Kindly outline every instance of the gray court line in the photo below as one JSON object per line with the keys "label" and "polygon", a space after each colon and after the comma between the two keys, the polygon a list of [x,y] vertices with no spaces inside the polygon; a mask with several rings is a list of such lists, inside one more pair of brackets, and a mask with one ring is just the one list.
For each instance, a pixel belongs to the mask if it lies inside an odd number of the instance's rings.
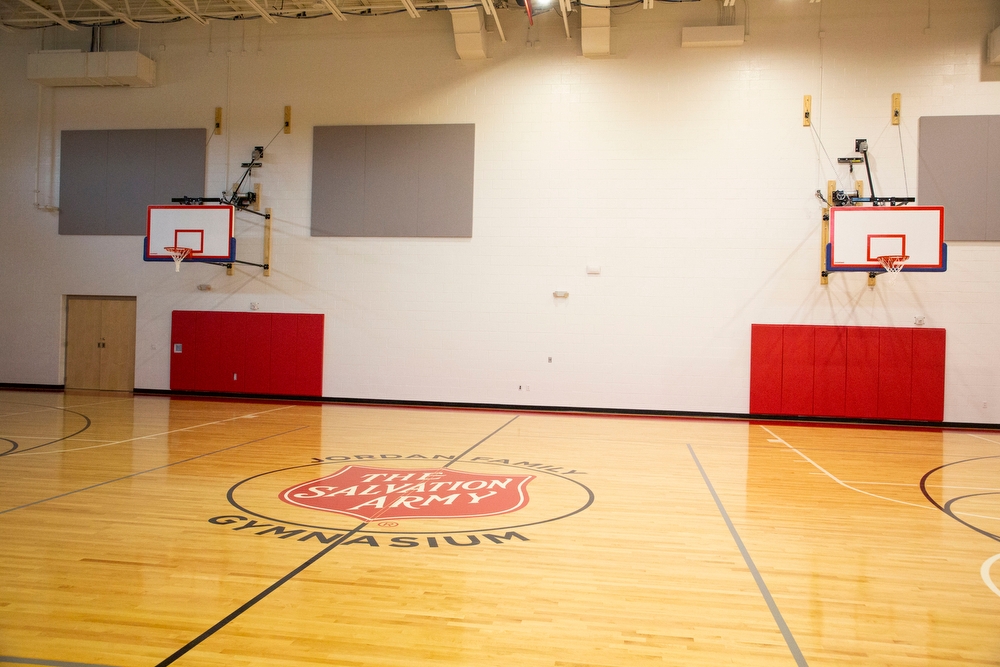
{"label": "gray court line", "polygon": [[441,467],[444,468],[449,468],[452,464],[457,462],[487,440],[493,437],[497,433],[502,430],[520,416],[515,414],[515,416],[491,433],[483,438],[453,459]]}
{"label": "gray court line", "polygon": [[250,600],[245,603],[190,642],[157,664],[156,667],[165,667],[173,663],[234,620],[298,574],[319,560],[329,552],[351,537],[370,523],[366,521],[340,537]]}
{"label": "gray court line", "polygon": [[704,469],[690,444],[687,444],[688,449],[702,476],[713,498],[757,585],[797,664],[801,667],[809,667],[798,645],[780,612],[761,575],[754,563]]}
{"label": "gray court line", "polygon": [[167,468],[246,445],[277,437],[308,428],[308,426],[302,426],[287,431],[259,438],[202,454],[178,461],[159,466],[95,484],[85,487],[28,503],[23,505],[1,510],[0,515],[17,510],[96,488],[151,472]]}
{"label": "gray court line", "polygon": [[113,666],[91,663],[85,663],[38,659],[9,656],[0,655],[0,663],[9,663],[33,665],[37,665],[51,667],[111,667]]}

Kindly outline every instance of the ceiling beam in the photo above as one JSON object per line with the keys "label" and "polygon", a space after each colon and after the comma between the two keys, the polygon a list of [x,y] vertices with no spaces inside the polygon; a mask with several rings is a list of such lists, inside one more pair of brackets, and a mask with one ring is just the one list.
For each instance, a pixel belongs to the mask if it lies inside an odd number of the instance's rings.
{"label": "ceiling beam", "polygon": [[116,10],[103,0],[89,0],[94,4],[108,12],[113,16],[134,29],[140,29],[140,26],[123,13]]}
{"label": "ceiling beam", "polygon": [[[193,12],[179,0],[165,0],[171,5],[177,9],[183,14],[194,20],[202,25],[208,25],[208,20]],[[23,2],[27,0],[20,0]]]}
{"label": "ceiling beam", "polygon": [[502,26],[493,6],[492,0],[481,0],[484,9],[487,16],[493,15],[494,22],[497,27],[501,42],[505,43],[506,41],[505,35]]}
{"label": "ceiling beam", "polygon": [[268,11],[255,0],[245,0],[257,13],[269,23],[273,24],[277,23],[277,20],[267,12]]}
{"label": "ceiling beam", "polygon": [[571,38],[568,22],[568,14],[571,10],[571,0],[559,0],[559,4],[562,14],[562,18],[567,39]]}
{"label": "ceiling beam", "polygon": [[322,2],[335,18],[339,21],[347,21],[346,17],[334,3],[330,0],[321,0]]}
{"label": "ceiling beam", "polygon": [[420,16],[412,0],[401,0],[408,14],[413,18],[419,18]]}
{"label": "ceiling beam", "polygon": [[[156,3],[168,13],[169,18],[173,19],[179,17],[180,13],[175,6],[170,4],[167,0],[156,0]],[[146,19],[150,18],[149,16],[145,16],[142,18]]]}
{"label": "ceiling beam", "polygon": [[41,6],[31,0],[19,0],[24,4],[39,13],[56,22],[66,28],[74,31],[78,28],[67,21]]}

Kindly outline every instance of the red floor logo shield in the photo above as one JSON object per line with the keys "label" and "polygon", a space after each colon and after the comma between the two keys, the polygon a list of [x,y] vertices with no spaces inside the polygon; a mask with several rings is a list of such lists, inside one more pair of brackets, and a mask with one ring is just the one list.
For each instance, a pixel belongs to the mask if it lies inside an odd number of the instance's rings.
{"label": "red floor logo shield", "polygon": [[461,518],[497,515],[515,511],[528,504],[527,485],[534,475],[487,475],[443,468],[425,469],[396,469],[348,465],[330,475],[298,484],[281,492],[278,497],[287,503],[306,508],[339,513],[368,521],[394,519]]}

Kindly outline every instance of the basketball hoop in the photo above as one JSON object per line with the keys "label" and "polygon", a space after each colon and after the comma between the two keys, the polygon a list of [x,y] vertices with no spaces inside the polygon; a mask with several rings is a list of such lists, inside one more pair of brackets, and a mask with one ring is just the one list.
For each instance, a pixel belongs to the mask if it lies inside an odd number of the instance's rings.
{"label": "basketball hoop", "polygon": [[909,255],[886,255],[877,257],[877,259],[889,277],[889,284],[894,283],[898,275],[904,267],[905,263],[909,260]]}
{"label": "basketball hoop", "polygon": [[191,248],[183,247],[165,247],[164,249],[166,253],[170,255],[174,261],[175,265],[175,272],[179,272],[181,263],[184,259],[188,257],[191,252]]}

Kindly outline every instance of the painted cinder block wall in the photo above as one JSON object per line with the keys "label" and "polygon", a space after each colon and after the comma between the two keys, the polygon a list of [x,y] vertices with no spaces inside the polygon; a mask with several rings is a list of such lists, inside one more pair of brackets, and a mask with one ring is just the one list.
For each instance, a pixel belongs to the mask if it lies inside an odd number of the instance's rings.
{"label": "painted cinder block wall", "polygon": [[[489,33],[487,61],[463,62],[456,58],[450,20],[445,12],[366,19],[192,24],[109,29],[103,41],[113,49],[140,49],[158,62],[158,85],[148,89],[40,89],[25,79],[27,54],[40,48],[87,48],[90,33],[53,29],[0,34],[0,278],[0,382],[57,384],[63,382],[64,294],[126,294],[138,296],[136,387],[168,388],[170,320],[174,309],[246,311],[253,301],[264,311],[325,313],[324,396],[743,413],[749,406],[750,325],[756,323],[911,326],[916,315],[948,334],[945,420],[1000,423],[1000,246],[951,243],[948,273],[903,275],[892,287],[867,288],[864,274],[835,274],[826,288],[819,285],[820,204],[812,194],[836,174],[817,138],[833,158],[852,153],[855,138],[869,138],[879,193],[916,193],[918,116],[1000,113],[1000,71],[984,62],[985,41],[999,10],[990,0],[954,0],[929,12],[908,0],[750,0],[750,35],[742,48],[680,49],[681,26],[713,24],[718,3],[705,1],[614,14],[611,58],[580,57],[578,12],[570,16],[574,39],[567,40],[555,13],[542,14],[530,30],[522,13],[501,12],[508,43]],[[231,278],[215,266],[142,263],[140,237],[59,237],[56,214],[34,207],[37,147],[41,205],[58,203],[58,131],[68,129],[212,127],[215,106],[224,107],[224,133],[208,143],[207,191],[216,194],[235,178],[253,146],[267,143],[280,130],[284,104],[293,108],[293,133],[275,137],[257,177],[276,219],[271,278],[241,266]],[[476,123],[474,235],[471,240],[310,238],[311,129],[315,124]],[[259,259],[261,230],[256,219],[238,222],[239,257]],[[902,93],[903,126],[889,126],[890,97]],[[804,94],[812,94],[815,133],[800,122]],[[586,275],[587,265],[601,266],[600,276]]]}

